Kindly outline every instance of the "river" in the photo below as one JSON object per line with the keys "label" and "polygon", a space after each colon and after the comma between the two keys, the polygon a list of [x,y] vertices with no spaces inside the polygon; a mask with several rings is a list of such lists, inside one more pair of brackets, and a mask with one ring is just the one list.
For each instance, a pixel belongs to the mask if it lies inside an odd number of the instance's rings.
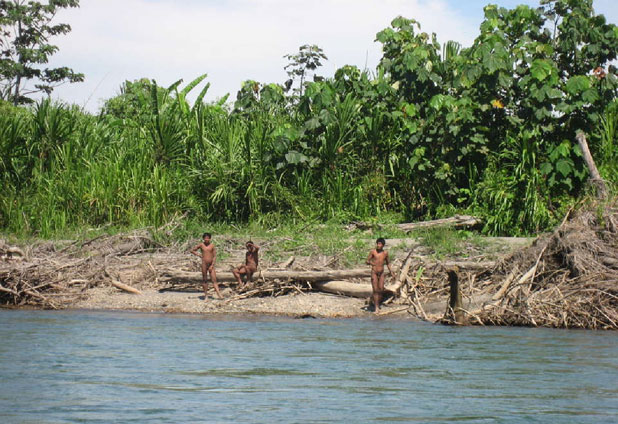
{"label": "river", "polygon": [[548,423],[618,423],[618,333],[610,332],[518,328],[472,327],[458,328],[389,319],[293,319],[238,316],[224,317],[113,312],[0,310],[0,423],[135,423],[253,422],[278,423],[385,422]]}

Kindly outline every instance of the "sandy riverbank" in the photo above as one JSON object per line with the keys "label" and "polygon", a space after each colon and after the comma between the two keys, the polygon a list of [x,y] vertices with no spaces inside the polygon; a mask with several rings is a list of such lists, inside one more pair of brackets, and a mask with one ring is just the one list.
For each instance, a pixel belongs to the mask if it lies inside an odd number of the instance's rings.
{"label": "sandy riverbank", "polygon": [[[362,299],[315,292],[295,293],[274,297],[255,297],[243,299],[234,299],[232,291],[227,288],[222,289],[223,299],[216,298],[211,290],[206,300],[202,291],[161,291],[154,289],[142,290],[142,294],[138,295],[122,292],[115,288],[102,286],[88,290],[84,297],[71,305],[70,309],[113,310],[129,310],[147,312],[214,314],[253,314],[296,317],[337,318],[375,317],[373,311],[367,309],[366,300]],[[402,305],[384,305],[380,316],[389,315],[407,319],[414,319]]]}
{"label": "sandy riverbank", "polygon": [[[170,270],[196,273],[199,269],[199,261],[187,253],[190,245],[163,247],[154,243],[145,231],[121,235],[99,237],[91,240],[45,243],[24,247],[25,258],[0,262],[0,270],[6,278],[5,298],[7,307],[24,306],[38,306],[47,309],[117,310],[171,313],[220,314],[253,314],[298,317],[325,317],[348,318],[377,316],[367,305],[368,299],[344,296],[315,291],[302,284],[288,284],[283,280],[272,283],[276,290],[272,293],[263,285],[259,286],[259,293],[251,295],[239,292],[234,283],[225,282],[221,284],[224,300],[216,299],[212,287],[206,300],[198,278],[180,279],[166,277]],[[282,269],[292,272],[341,269],[341,252],[326,256],[312,246],[306,246],[302,249],[311,254],[301,257],[296,250],[282,250],[275,256],[273,251],[266,247],[259,266],[264,271]],[[411,272],[418,273],[426,250],[416,239],[389,239],[394,271],[397,273],[411,249],[418,255],[418,262]],[[485,251],[472,250],[466,253],[475,253],[479,261],[500,257],[530,241],[523,239],[496,239],[484,241]],[[222,255],[217,268],[221,275],[243,260],[244,250],[238,249],[236,241],[220,236],[217,241]],[[384,305],[380,316],[389,316],[405,319],[419,319],[418,311],[410,308],[410,304],[398,300]],[[445,304],[442,299],[438,306],[423,311],[432,319],[438,319],[444,312]],[[113,286],[113,280],[140,290],[141,294],[132,294]],[[23,295],[19,297],[11,295],[12,287],[19,287]],[[365,278],[351,281],[369,286],[369,279]],[[422,281],[431,281],[431,275],[425,270]],[[282,265],[288,258],[295,258],[292,265]],[[360,258],[366,252],[364,248],[356,255]],[[371,248],[371,239],[362,242]]]}

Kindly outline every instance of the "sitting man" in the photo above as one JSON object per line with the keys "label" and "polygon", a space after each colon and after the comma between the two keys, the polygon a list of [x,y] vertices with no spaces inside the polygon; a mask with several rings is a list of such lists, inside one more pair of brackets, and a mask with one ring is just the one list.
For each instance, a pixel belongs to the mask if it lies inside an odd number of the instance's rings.
{"label": "sitting man", "polygon": [[232,270],[233,273],[237,280],[240,289],[244,286],[241,275],[245,275],[248,281],[252,281],[252,275],[256,272],[258,265],[258,254],[259,246],[255,245],[251,240],[246,243],[246,248],[247,250],[245,263],[244,265],[240,265]]}

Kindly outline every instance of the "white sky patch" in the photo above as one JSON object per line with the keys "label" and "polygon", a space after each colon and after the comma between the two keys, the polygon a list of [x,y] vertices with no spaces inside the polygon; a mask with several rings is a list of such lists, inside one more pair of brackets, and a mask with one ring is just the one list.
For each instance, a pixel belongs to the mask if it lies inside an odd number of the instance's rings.
{"label": "white sky patch", "polygon": [[[381,56],[381,45],[374,41],[376,33],[389,26],[393,18],[400,15],[420,21],[423,32],[436,33],[441,44],[452,39],[469,46],[478,33],[478,28],[483,17],[482,6],[491,1],[467,0],[464,14],[458,0],[286,0],[82,0],[78,9],[63,10],[56,21],[72,25],[72,32],[51,41],[61,49],[50,61],[50,66],[68,66],[86,75],[85,83],[67,84],[54,90],[53,97],[97,111],[104,100],[117,94],[123,81],[146,77],[166,86],[181,78],[187,83],[206,72],[211,86],[206,100],[213,100],[229,93],[233,100],[243,80],[249,79],[265,82],[283,82],[288,78],[283,68],[287,63],[283,55],[297,52],[301,44],[318,44],[329,58],[319,73],[331,77],[336,69],[347,64],[374,70]],[[613,10],[613,0],[596,0],[597,12],[604,13],[603,9]],[[510,7],[518,3],[539,4],[534,1],[495,0],[491,2]],[[611,22],[616,22],[605,12]]]}

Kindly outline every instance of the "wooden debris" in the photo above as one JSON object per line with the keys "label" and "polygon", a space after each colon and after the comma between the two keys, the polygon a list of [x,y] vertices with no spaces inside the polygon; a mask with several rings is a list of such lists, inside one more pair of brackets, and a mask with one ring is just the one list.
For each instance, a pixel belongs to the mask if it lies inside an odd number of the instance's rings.
{"label": "wooden debris", "polygon": [[[286,270],[260,271],[259,274],[254,276],[266,280],[280,280],[309,281],[313,282],[318,281],[327,281],[360,278],[367,278],[371,276],[369,268],[362,268],[360,269],[334,270],[308,271]],[[196,282],[201,282],[202,276],[201,272],[192,272],[173,269],[169,269],[161,272],[161,278],[169,280],[185,280]],[[236,280],[234,276],[231,272],[217,272],[217,280],[221,282],[235,282]]]}
{"label": "wooden debris", "polygon": [[133,287],[128,285],[121,282],[115,278],[109,273],[107,269],[104,270],[105,273],[109,278],[112,285],[117,288],[132,294],[141,295],[142,293],[141,291]]}
{"label": "wooden debris", "polygon": [[290,258],[280,265],[280,267],[285,269],[290,267],[294,262],[295,260],[295,256],[290,256]]}
{"label": "wooden debris", "polygon": [[463,308],[462,296],[460,288],[458,275],[455,269],[451,269],[447,271],[449,283],[449,300],[446,313],[443,319],[443,322],[459,325],[465,325],[467,322],[466,315]]}
{"label": "wooden debris", "polygon": [[397,227],[401,230],[408,232],[414,230],[422,228],[427,228],[444,226],[448,226],[456,228],[470,228],[477,227],[482,224],[482,220],[476,217],[464,215],[455,215],[454,217],[420,222],[398,224]]}

